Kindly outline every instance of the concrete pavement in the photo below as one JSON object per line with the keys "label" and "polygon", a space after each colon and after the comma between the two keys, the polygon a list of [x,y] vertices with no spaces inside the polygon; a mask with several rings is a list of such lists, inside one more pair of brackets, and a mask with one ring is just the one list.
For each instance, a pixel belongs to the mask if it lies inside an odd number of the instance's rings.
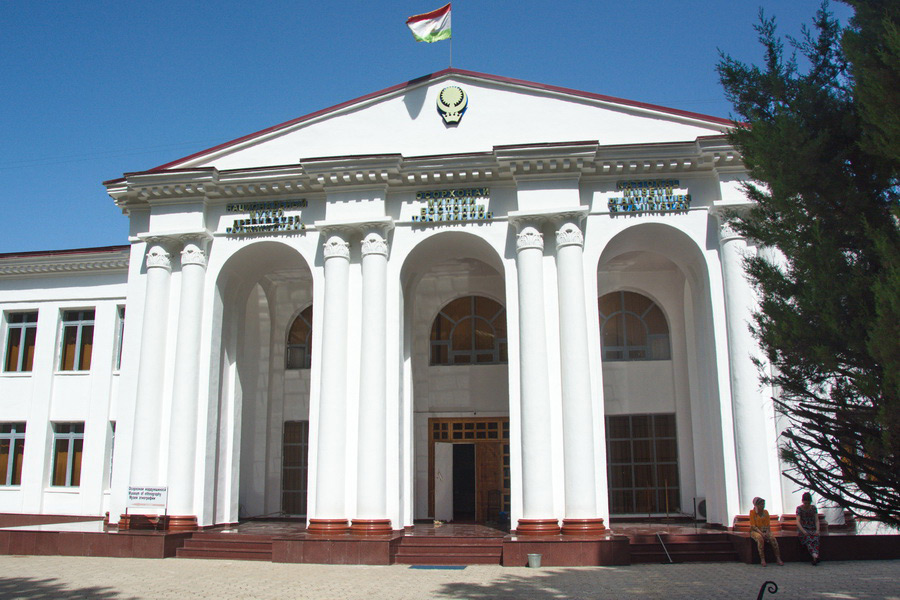
{"label": "concrete pavement", "polygon": [[754,600],[763,581],[774,580],[779,588],[776,594],[766,593],[763,598],[777,600],[900,600],[900,561],[823,562],[818,568],[805,563],[763,567],[729,563],[703,563],[672,565],[636,565],[624,567],[543,568],[539,569],[469,566],[461,570],[416,570],[404,565],[384,566],[340,566],[216,560],[178,559],[159,560],[44,556],[0,556],[0,599],[42,600],[46,599],[139,600],[244,598],[251,599],[299,599],[398,600],[432,598],[454,599],[580,600],[656,598],[671,600],[713,598]]}

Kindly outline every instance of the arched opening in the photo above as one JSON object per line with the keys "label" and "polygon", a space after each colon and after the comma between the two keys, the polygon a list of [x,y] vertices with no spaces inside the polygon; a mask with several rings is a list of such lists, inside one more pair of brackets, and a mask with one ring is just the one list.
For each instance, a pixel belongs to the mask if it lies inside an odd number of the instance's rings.
{"label": "arched opening", "polygon": [[498,254],[485,240],[463,232],[442,232],[420,243],[405,260],[403,270],[406,381],[412,383],[405,392],[411,412],[411,448],[414,458],[407,473],[412,482],[412,510],[413,518],[460,522],[500,523],[509,517],[510,494],[507,330],[503,268]]}
{"label": "arched opening", "polygon": [[660,224],[642,224],[626,229],[611,240],[602,253],[598,266],[598,311],[600,324],[610,513],[614,516],[694,514],[696,503],[703,498],[724,509],[723,460],[708,279],[705,260],[694,242],[678,229]]}
{"label": "arched opening", "polygon": [[293,248],[280,242],[257,242],[243,247],[227,260],[217,279],[217,319],[221,332],[217,377],[218,419],[218,444],[215,522],[232,522],[249,517],[279,515],[303,517],[306,513],[308,444],[313,283],[307,261]]}

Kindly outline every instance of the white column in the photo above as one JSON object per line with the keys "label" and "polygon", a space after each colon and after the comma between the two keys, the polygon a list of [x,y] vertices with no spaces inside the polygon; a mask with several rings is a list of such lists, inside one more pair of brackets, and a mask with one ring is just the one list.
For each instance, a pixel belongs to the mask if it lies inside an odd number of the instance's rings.
{"label": "white column", "polygon": [[546,337],[543,276],[543,238],[539,229],[533,224],[519,222],[516,247],[517,253],[516,263],[518,283],[521,420],[523,516],[518,522],[516,532],[520,534],[553,534],[559,532],[558,520],[554,518],[550,431],[549,380],[546,352],[547,344]]}
{"label": "white column", "polygon": [[757,346],[749,329],[755,298],[755,293],[746,276],[743,265],[744,258],[749,250],[746,240],[724,222],[724,217],[720,217],[722,221],[720,229],[720,258],[722,266],[728,339],[728,353],[737,460],[740,508],[741,513],[748,513],[752,506],[752,499],[757,496],[765,498],[771,504],[773,500],[768,471],[770,450],[767,446],[765,428],[776,426],[766,421],[769,399],[760,386],[758,371],[751,358]]}
{"label": "white column", "polygon": [[362,316],[360,381],[358,434],[357,506],[351,529],[356,533],[371,534],[390,534],[391,522],[387,517],[386,470],[386,371],[387,367],[386,346],[386,283],[388,244],[381,230],[369,232],[361,242],[362,270]]}
{"label": "white column", "polygon": [[174,386],[171,412],[168,469],[168,511],[171,515],[169,529],[193,529],[197,526],[194,503],[194,482],[196,465],[200,340],[203,295],[206,271],[205,238],[188,237],[181,253],[181,289],[174,371]]}
{"label": "white column", "polygon": [[557,276],[559,303],[561,380],[563,428],[565,497],[565,515],[562,528],[564,534],[583,535],[604,531],[603,519],[598,517],[596,491],[596,466],[594,462],[594,433],[589,362],[583,264],[583,252],[584,238],[578,222],[581,214],[564,217],[556,233],[557,255]]}
{"label": "white column", "polygon": [[130,479],[132,486],[152,486],[160,484],[159,460],[160,456],[159,436],[162,425],[162,393],[164,374],[165,352],[171,269],[170,255],[166,247],[169,241],[159,238],[148,241],[149,249],[146,259],[146,284],[144,308],[142,322],[140,362],[138,373]]}
{"label": "white column", "polygon": [[346,434],[347,393],[346,389],[349,262],[350,258],[349,245],[339,234],[332,231],[324,245],[324,301],[322,327],[322,353],[317,437],[316,494],[316,516],[310,519],[308,530],[312,533],[344,532],[348,527],[345,503]]}

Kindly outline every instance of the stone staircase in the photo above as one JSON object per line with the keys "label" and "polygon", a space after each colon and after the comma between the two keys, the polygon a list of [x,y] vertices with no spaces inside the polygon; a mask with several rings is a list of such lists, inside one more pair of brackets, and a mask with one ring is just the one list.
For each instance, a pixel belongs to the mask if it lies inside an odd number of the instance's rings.
{"label": "stone staircase", "polygon": [[272,537],[264,535],[252,535],[220,533],[213,532],[209,533],[194,533],[184,544],[184,545],[176,550],[176,558],[198,558],[272,561]]}
{"label": "stone staircase", "polygon": [[631,564],[644,563],[669,563],[669,555],[674,563],[695,562],[738,562],[739,558],[731,540],[726,533],[716,534],[705,533],[703,534],[661,534],[662,540],[665,544],[665,551],[656,535],[636,535],[630,536]]}
{"label": "stone staircase", "polygon": [[406,536],[401,539],[394,552],[393,559],[395,563],[413,565],[451,565],[500,564],[502,559],[503,537],[490,537],[478,538],[474,537],[426,536]]}

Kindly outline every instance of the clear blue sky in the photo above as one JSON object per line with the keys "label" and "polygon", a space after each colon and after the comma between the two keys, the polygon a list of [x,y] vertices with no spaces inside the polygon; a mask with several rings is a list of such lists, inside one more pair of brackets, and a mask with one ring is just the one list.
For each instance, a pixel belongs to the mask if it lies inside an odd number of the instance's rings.
{"label": "clear blue sky", "polygon": [[[404,24],[406,17],[440,7],[443,0],[399,0],[364,2],[292,0],[198,2],[187,0],[0,0],[0,199],[3,216],[0,253],[127,244],[127,223],[100,183],[128,172],[144,170],[246,134],[449,66],[448,42],[417,44]],[[797,35],[818,8],[819,0],[680,1],[634,0],[629,2],[504,0],[487,1],[453,0],[453,67],[610,95],[723,117],[731,116],[714,71],[718,48],[746,61],[758,62],[761,54],[753,27],[760,6],[778,18],[781,32]],[[832,5],[843,23],[851,14],[844,4]]]}

